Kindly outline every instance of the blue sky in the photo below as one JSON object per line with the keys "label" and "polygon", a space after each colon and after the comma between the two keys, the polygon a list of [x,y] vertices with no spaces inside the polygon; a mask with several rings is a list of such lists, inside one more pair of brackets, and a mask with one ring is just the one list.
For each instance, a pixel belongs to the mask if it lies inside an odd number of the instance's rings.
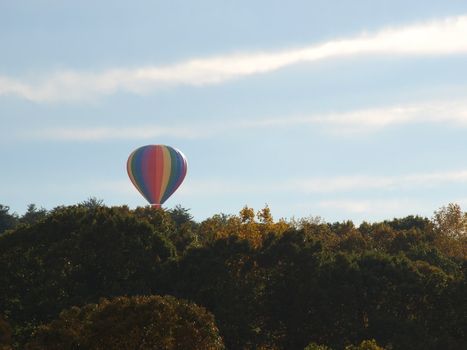
{"label": "blue sky", "polygon": [[452,201],[467,207],[467,2],[463,1],[248,1],[78,1],[0,1],[0,154],[4,170],[0,174],[0,202],[23,214],[29,202],[48,208],[80,202],[92,196],[102,198],[107,205],[146,205],[129,180],[124,166],[131,150],[145,144],[167,144],[181,149],[188,157],[189,167],[186,181],[166,203],[166,207],[182,204],[199,220],[220,212],[236,213],[246,204],[258,209],[268,204],[276,218],[318,215],[327,220],[381,220],[413,214],[431,216],[436,209]]}

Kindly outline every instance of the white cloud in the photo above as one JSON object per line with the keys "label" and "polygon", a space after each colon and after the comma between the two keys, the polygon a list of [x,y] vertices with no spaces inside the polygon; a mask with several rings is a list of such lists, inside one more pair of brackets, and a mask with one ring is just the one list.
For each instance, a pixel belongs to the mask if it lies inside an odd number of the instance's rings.
{"label": "white cloud", "polygon": [[172,137],[185,139],[189,139],[203,137],[208,135],[198,128],[151,126],[145,127],[128,127],[124,128],[112,127],[83,127],[61,128],[46,128],[42,129],[21,131],[18,136],[21,138],[31,140],[71,141],[94,141],[117,140],[124,140],[133,139],[137,140],[146,139],[152,139],[160,137]]}
{"label": "white cloud", "polygon": [[374,34],[364,34],[351,38],[331,41],[306,47],[290,49],[274,52],[240,53],[207,58],[197,58],[166,66],[150,66],[133,69],[112,69],[101,72],[87,72],[67,71],[57,72],[39,82],[34,82],[0,76],[0,95],[14,95],[37,102],[65,100],[76,100],[112,94],[118,91],[123,91],[144,94],[159,86],[184,85],[199,86],[218,83],[245,76],[270,72],[301,62],[311,62],[334,58],[358,55],[439,55],[467,53],[467,16],[460,16],[402,27],[386,29]]}
{"label": "white cloud", "polygon": [[386,127],[411,123],[434,123],[453,124],[463,127],[467,127],[467,101],[439,101],[421,104],[394,106],[366,109],[346,112],[304,116],[290,116],[252,120],[238,120],[234,122],[227,121],[220,123],[200,121],[191,125],[186,123],[182,126],[148,125],[137,127],[96,127],[46,128],[31,130],[22,130],[18,136],[23,139],[34,140],[79,141],[136,140],[153,139],[159,137],[167,137],[185,139],[205,138],[218,136],[227,133],[242,130],[273,128],[291,128],[303,126],[319,126],[325,130],[341,133],[369,132],[377,131]]}
{"label": "white cloud", "polygon": [[374,108],[335,113],[328,113],[317,115],[283,117],[263,119],[252,121],[248,121],[238,122],[237,127],[244,128],[285,127],[293,127],[299,125],[321,125],[325,130],[350,133],[376,131],[394,125],[399,125],[411,123],[448,123],[463,126],[467,126],[467,102],[464,100],[460,101],[439,101],[424,103]]}
{"label": "white cloud", "polygon": [[356,111],[326,116],[317,118],[316,122],[336,128],[337,130],[349,132],[362,132],[378,130],[389,126],[413,123],[447,123],[467,126],[467,103],[464,101],[459,101],[441,102],[439,101],[430,103],[388,107]]}
{"label": "white cloud", "polygon": [[249,184],[236,183],[235,181],[230,181],[214,179],[206,180],[195,180],[187,179],[176,193],[182,196],[192,197],[203,196],[220,196],[237,194],[252,193],[258,194],[263,192],[268,189],[266,188]]}
{"label": "white cloud", "polygon": [[400,199],[382,199],[378,200],[360,199],[346,199],[326,200],[318,203],[318,207],[326,209],[331,209],[351,213],[364,214],[368,215],[375,214],[383,214],[392,213],[392,215],[400,215],[406,213],[413,213],[415,208],[420,208],[422,203],[416,200],[405,198]]}
{"label": "white cloud", "polygon": [[[361,220],[386,218],[390,215],[394,216],[410,214],[430,215],[433,211],[449,201],[459,203],[464,209],[467,205],[467,198],[461,197],[448,200],[444,203],[435,203],[431,200],[421,199],[416,196],[407,196],[402,190],[409,189],[434,188],[448,183],[457,184],[467,184],[467,169],[457,171],[417,173],[412,174],[388,176],[372,176],[368,175],[354,176],[350,175],[337,177],[317,177],[299,180],[285,179],[279,182],[243,183],[235,180],[215,179],[197,179],[187,178],[176,193],[177,197],[195,201],[200,198],[209,199],[236,196],[243,197],[251,195],[279,195],[297,193],[304,199],[316,198],[311,202],[296,204],[289,204],[301,210],[308,210],[312,209],[316,211],[329,210],[358,215],[362,214]],[[43,193],[62,194],[67,192],[71,202],[86,199],[86,196],[95,196],[99,198],[109,198],[115,195],[129,203],[142,206],[145,202],[127,178],[118,180],[106,180],[102,179],[84,182],[80,184],[73,183],[65,185],[55,184],[40,186],[31,183],[26,187],[38,197]],[[375,191],[388,189],[397,190],[393,193],[403,196],[396,198],[385,197],[373,198],[353,198],[352,193],[364,194],[364,190],[371,190],[374,197]],[[312,194],[326,194],[328,199],[320,200],[321,196],[313,197],[305,196]],[[14,195],[13,191],[6,190],[5,195],[10,196]],[[270,204],[274,203],[273,198]]]}
{"label": "white cloud", "polygon": [[457,170],[459,171],[441,172],[423,173],[393,176],[383,176],[355,175],[325,178],[315,178],[294,180],[289,182],[288,186],[292,189],[306,193],[323,193],[338,192],[360,190],[369,190],[373,189],[377,190],[400,189],[427,187],[433,187],[448,183],[467,183],[467,170]]}
{"label": "white cloud", "polygon": [[339,193],[369,190],[399,190],[419,188],[433,188],[448,183],[467,183],[467,170],[456,170],[458,171],[416,173],[412,174],[387,176],[369,175],[349,175],[333,177],[316,177],[297,179],[286,179],[280,182],[244,183],[240,183],[233,180],[229,181],[218,179],[192,180],[184,184],[180,194],[186,196],[215,196],[235,194],[257,194],[280,193],[320,194]]}

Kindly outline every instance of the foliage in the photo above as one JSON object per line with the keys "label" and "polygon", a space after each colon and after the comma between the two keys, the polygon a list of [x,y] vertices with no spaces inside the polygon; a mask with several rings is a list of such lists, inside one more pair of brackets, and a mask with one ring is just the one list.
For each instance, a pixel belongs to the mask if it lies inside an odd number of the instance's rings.
{"label": "foliage", "polygon": [[27,206],[27,210],[25,213],[19,220],[19,222],[28,225],[32,225],[36,223],[45,218],[47,214],[47,210],[44,208],[39,208],[34,204],[30,204]]}
{"label": "foliage", "polygon": [[220,239],[234,236],[247,241],[254,247],[260,247],[263,241],[269,234],[280,235],[289,229],[292,226],[284,220],[274,221],[269,209],[267,206],[261,210],[255,215],[254,209],[246,206],[240,211],[238,216],[232,215],[228,216],[224,215],[215,215],[202,222],[200,226],[200,239],[206,242],[211,242]]}
{"label": "foliage", "polygon": [[7,230],[12,229],[16,226],[18,222],[18,218],[17,215],[9,213],[10,207],[6,206],[0,204],[0,235],[6,231]]}
{"label": "foliage", "polygon": [[79,204],[79,205],[89,209],[96,209],[101,207],[104,206],[104,201],[101,199],[94,197],[89,197],[88,199],[80,203]]}
{"label": "foliage", "polygon": [[189,299],[200,305],[204,306],[214,313],[223,337],[228,348],[236,349],[248,346],[255,350],[261,344],[257,344],[257,315],[256,304],[258,303],[257,288],[262,286],[257,284],[253,261],[254,251],[249,241],[242,241],[235,237],[227,239],[220,239],[207,247],[191,250],[179,261],[173,261],[166,271],[163,283],[165,287],[160,293],[165,293]]}
{"label": "foliage", "polygon": [[101,297],[109,297],[121,295],[147,294],[152,288],[152,281],[159,266],[173,255],[173,248],[149,223],[139,220],[126,208],[110,208],[102,207],[92,210],[82,206],[57,209],[41,221],[31,226],[22,226],[12,233],[0,236],[0,312],[3,311],[14,325],[23,325],[24,333],[28,333],[35,324],[52,319],[64,308],[96,301]]}
{"label": "foliage", "polygon": [[332,350],[332,349],[324,345],[319,345],[313,342],[309,344],[303,349],[306,350]]}
{"label": "foliage", "polygon": [[378,345],[374,339],[371,340],[365,340],[361,342],[358,346],[352,345],[345,347],[345,350],[383,350],[385,349],[379,346]]}
{"label": "foliage", "polygon": [[189,210],[177,205],[172,209],[167,211],[170,217],[175,226],[175,229],[172,234],[167,237],[171,240],[175,246],[179,254],[183,254],[188,248],[193,247],[198,247],[200,244],[198,235],[196,231],[198,226],[198,224],[193,220],[193,216],[189,212]]}
{"label": "foliage", "polygon": [[39,208],[34,204],[30,203],[32,204],[28,204],[26,212],[20,217],[15,213],[13,214],[9,214],[10,207],[6,206],[0,204],[0,235],[6,231],[16,228],[20,224],[27,225],[31,225],[45,218],[47,214],[47,210],[44,208]]}
{"label": "foliage", "polygon": [[148,206],[144,207],[137,207],[133,214],[140,220],[145,221],[154,227],[163,237],[172,242],[176,249],[178,255],[182,255],[190,247],[197,244],[198,238],[195,230],[196,224],[191,218],[190,214],[184,208],[178,207],[168,211],[158,208]]}
{"label": "foliage", "polygon": [[[96,199],[75,206],[56,208],[27,223],[15,223],[0,239],[0,311],[11,325],[14,349],[22,349],[38,325],[46,323],[38,333],[67,322],[82,322],[84,315],[98,315],[95,303],[101,298],[142,295],[172,295],[200,305],[215,316],[218,329],[227,349],[327,349],[383,349],[460,349],[467,341],[464,318],[467,313],[467,267],[464,222],[466,216],[457,205],[449,205],[436,212],[432,220],[414,216],[373,223],[364,222],[357,227],[350,221],[327,223],[318,217],[275,221],[268,206],[257,211],[246,206],[236,215],[217,214],[199,223],[195,222],[188,210],[178,206],[170,210],[143,207],[132,210],[125,206],[108,208]],[[75,335],[85,328],[76,326],[73,330]],[[109,334],[121,328],[117,325],[108,330]],[[98,305],[113,304],[108,300]],[[2,212],[10,215],[6,206]],[[65,337],[72,342],[73,335]]]}
{"label": "foliage", "polygon": [[103,299],[97,304],[88,304],[81,308],[75,307],[61,312],[59,318],[50,323],[39,328],[34,338],[25,348],[31,350],[45,350],[80,349],[87,350],[110,349],[128,350],[139,349],[193,350],[204,349],[209,350],[224,349],[223,344],[214,322],[214,317],[207,310],[192,303],[169,296],[130,297],[118,297],[111,300]]}
{"label": "foliage", "polygon": [[446,255],[460,258],[467,259],[467,213],[463,212],[458,204],[451,203],[447,206],[444,206],[434,213],[433,221],[435,226],[436,234],[437,232],[436,241],[437,245]]}

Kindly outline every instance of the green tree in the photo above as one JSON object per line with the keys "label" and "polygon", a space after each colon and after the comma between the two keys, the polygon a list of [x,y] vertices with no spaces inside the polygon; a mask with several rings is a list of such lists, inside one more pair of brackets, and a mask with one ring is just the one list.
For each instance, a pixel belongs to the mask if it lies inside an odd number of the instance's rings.
{"label": "green tree", "polygon": [[139,219],[125,207],[87,209],[81,206],[54,209],[44,220],[33,225],[20,227],[10,234],[0,236],[0,309],[6,314],[19,337],[20,344],[27,337],[31,327],[56,317],[63,308],[97,301],[101,297],[110,297],[122,295],[151,294],[161,264],[174,255],[174,247],[147,222]]}
{"label": "green tree", "polygon": [[189,232],[181,237],[179,234],[180,229],[178,225],[174,220],[174,218],[180,219],[177,215],[173,216],[171,212],[162,208],[156,208],[149,206],[144,207],[139,207],[134,210],[134,214],[140,221],[145,221],[154,227],[157,232],[172,243],[177,248],[177,252],[181,254],[190,243],[191,233],[191,227],[184,226]]}
{"label": "green tree", "polygon": [[[81,308],[67,310],[66,320],[77,326],[57,334],[72,341],[86,319],[83,305],[96,303],[100,297],[112,298],[121,295],[168,294],[194,302],[213,313],[227,349],[274,349],[301,350],[307,346],[326,346],[342,350],[351,343],[356,348],[380,346],[361,339],[372,339],[389,348],[418,350],[461,349],[467,341],[465,325],[467,264],[463,256],[453,252],[452,247],[462,247],[460,235],[446,234],[440,223],[451,221],[446,219],[430,222],[420,217],[409,217],[376,223],[363,223],[357,229],[351,221],[329,224],[318,218],[274,222],[268,207],[258,212],[246,207],[237,215],[215,215],[198,225],[192,221],[187,210],[176,207],[175,211],[147,207],[130,210],[127,206],[108,208],[103,205],[81,205],[57,208],[30,225],[21,225],[0,237],[0,311],[12,326],[13,344],[16,349],[24,349],[25,340],[38,325],[56,319],[61,310],[76,305]],[[462,218],[464,214],[455,208],[453,218]],[[198,240],[192,242],[186,234],[193,234]],[[46,336],[53,340],[53,331]],[[79,311],[76,318],[71,310]]]}
{"label": "green tree", "polygon": [[168,237],[175,246],[179,254],[183,254],[188,247],[198,246],[201,244],[197,233],[198,224],[193,220],[193,216],[190,214],[189,209],[184,208],[180,205],[176,205],[173,209],[168,210],[168,214],[169,214],[175,226],[173,233]]}
{"label": "green tree", "polygon": [[192,303],[169,296],[137,296],[132,298],[124,297],[118,297],[111,300],[103,299],[97,304],[89,304],[81,308],[75,307],[62,312],[58,319],[39,328],[33,340],[25,348],[29,350],[55,350],[72,349],[95,350],[108,349],[131,350],[137,349],[144,350],[160,349],[169,350],[197,350],[201,349],[212,350],[223,349],[224,347],[213,317],[207,310]]}
{"label": "green tree", "polygon": [[187,223],[188,223],[192,225],[196,225],[196,224],[193,220],[193,216],[190,214],[189,209],[184,208],[180,205],[176,205],[174,208],[169,210],[168,212],[176,226],[179,227]]}
{"label": "green tree", "polygon": [[[434,349],[443,348],[440,338],[449,339],[452,349],[462,344],[463,339],[459,318],[466,303],[459,298],[461,287],[452,290],[452,298],[446,293],[456,285],[454,278],[458,278],[425,261],[413,261],[402,255],[392,256],[386,253],[365,252],[361,253],[331,252],[323,249],[319,242],[307,241],[306,236],[298,232],[291,232],[267,246],[260,262],[266,276],[264,309],[267,329],[281,349],[303,349],[310,341],[331,346],[338,349],[363,339],[373,337],[384,344],[393,344],[394,348],[409,349]],[[440,323],[441,311],[451,316],[450,327],[445,327]],[[450,302],[454,298],[459,305],[457,311]]]}
{"label": "green tree", "polygon": [[[300,231],[292,230],[279,237],[275,237],[264,244],[258,259],[258,263],[261,269],[265,283],[263,290],[263,311],[264,327],[267,332],[267,337],[281,349],[302,349],[312,341],[319,343],[325,343],[325,334],[319,326],[326,323],[318,319],[318,313],[323,312],[323,317],[327,317],[325,308],[318,310],[312,305],[315,301],[319,304],[319,294],[314,296],[314,292],[319,293],[323,292],[320,287],[317,280],[322,248],[320,242]],[[311,339],[310,334],[314,335]]]}
{"label": "green tree", "polygon": [[89,197],[88,199],[78,204],[81,206],[85,207],[89,209],[96,209],[100,207],[104,206],[104,201],[105,200],[94,197]]}
{"label": "green tree", "polygon": [[232,236],[225,239],[218,239],[205,247],[190,250],[178,261],[172,261],[168,269],[164,270],[164,289],[157,292],[161,294],[169,294],[194,301],[196,304],[204,306],[214,314],[222,336],[228,349],[253,349],[260,348],[261,342],[259,334],[260,328],[258,316],[261,311],[259,294],[263,285],[259,281],[254,261],[254,249],[248,241]]}
{"label": "green tree", "polygon": [[427,218],[416,216],[410,215],[401,219],[395,218],[389,221],[387,220],[382,223],[388,225],[396,231],[403,230],[418,229],[424,231],[430,230],[433,226],[431,221]]}
{"label": "green tree", "polygon": [[45,218],[47,214],[47,210],[44,208],[39,208],[34,204],[29,204],[27,207],[27,211],[20,217],[19,221],[24,224],[31,225]]}
{"label": "green tree", "polygon": [[0,235],[6,231],[6,230],[13,229],[18,223],[18,218],[16,214],[11,214],[9,213],[10,207],[6,206],[0,204]]}

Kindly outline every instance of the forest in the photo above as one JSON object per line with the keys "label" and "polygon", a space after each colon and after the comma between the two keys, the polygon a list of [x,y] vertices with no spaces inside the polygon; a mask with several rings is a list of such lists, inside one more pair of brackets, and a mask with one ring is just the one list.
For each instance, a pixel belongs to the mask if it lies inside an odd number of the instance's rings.
{"label": "forest", "polygon": [[199,349],[369,350],[388,349],[462,349],[467,343],[467,215],[457,204],[451,203],[435,211],[432,217],[409,216],[356,225],[351,221],[329,223],[318,217],[274,219],[268,206],[258,210],[246,206],[236,215],[217,214],[200,222],[193,219],[189,209],[178,206],[172,209],[156,209],[149,207],[106,206],[101,200],[91,198],[78,204],[46,210],[31,203],[23,216],[12,213],[7,205],[0,205],[0,349],[52,350],[65,349],[168,349],[190,350]]}

